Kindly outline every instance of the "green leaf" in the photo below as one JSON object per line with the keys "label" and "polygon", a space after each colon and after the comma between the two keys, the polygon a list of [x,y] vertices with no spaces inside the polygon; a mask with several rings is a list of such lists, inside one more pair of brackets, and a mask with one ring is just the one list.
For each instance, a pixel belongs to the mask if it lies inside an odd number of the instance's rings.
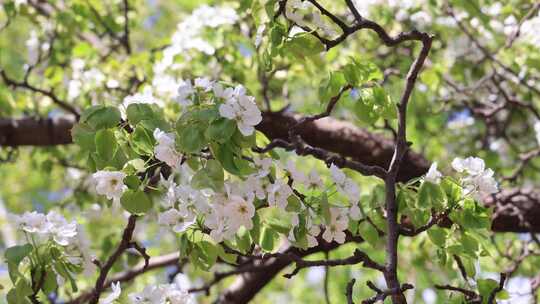
{"label": "green leaf", "polygon": [[55,263],[54,264],[54,268],[59,275],[61,276],[65,279],[70,281],[70,284],[73,292],[77,292],[78,288],[76,282],[64,263],[60,261]]}
{"label": "green leaf", "polygon": [[361,92],[359,92],[360,96],[354,105],[354,112],[359,120],[364,122],[368,124],[373,124],[378,120],[379,116],[375,111],[373,103],[369,101],[369,99],[364,97]]}
{"label": "green leaf", "polygon": [[91,152],[95,151],[95,132],[89,125],[82,123],[78,123],[72,128],[71,133],[74,143],[78,145],[81,149],[86,150]]}
{"label": "green leaf", "polygon": [[284,47],[286,52],[292,54],[296,57],[302,59],[308,57],[313,56],[325,51],[325,47],[319,40],[310,33],[299,33],[294,36],[286,41]]}
{"label": "green leaf", "polygon": [[216,191],[221,191],[223,187],[224,181],[224,177],[223,168],[218,161],[214,160],[208,160],[205,167],[196,172],[191,181],[191,184],[194,188],[199,189],[210,188]]}
{"label": "green leaf", "polygon": [[447,232],[443,229],[438,227],[433,227],[427,231],[428,236],[431,241],[437,246],[440,247],[445,247],[446,243],[446,240],[448,236]]}
{"label": "green leaf", "polygon": [[216,247],[218,251],[218,256],[226,262],[232,264],[237,264],[237,255],[235,254],[230,253],[226,253],[221,245],[217,244]]}
{"label": "green leaf", "polygon": [[137,173],[144,172],[145,170],[145,163],[142,159],[138,158],[137,158],[129,161],[128,161],[124,167],[128,172],[133,173]]}
{"label": "green leaf", "polygon": [[260,217],[258,212],[257,211],[252,219],[253,224],[253,228],[249,231],[253,242],[258,244],[260,243],[261,225]]}
{"label": "green leaf", "polygon": [[124,182],[128,187],[129,188],[133,190],[137,190],[141,184],[141,182],[139,178],[137,176],[133,175],[130,175],[124,178]]}
{"label": "green leaf", "polygon": [[477,282],[478,290],[481,296],[487,300],[492,292],[494,290],[498,288],[499,283],[496,281],[492,279],[478,279]]}
{"label": "green leaf", "polygon": [[5,255],[4,253],[5,258],[8,262],[12,263],[18,266],[22,260],[32,252],[33,247],[29,244],[24,244],[26,245],[19,245],[10,247],[5,250]]}
{"label": "green leaf", "polygon": [[366,220],[364,220],[359,224],[358,231],[359,235],[371,245],[374,246],[376,245],[379,239],[379,234],[376,228],[370,223]]}
{"label": "green leaf", "polygon": [[125,210],[133,214],[141,214],[145,213],[151,209],[153,204],[151,200],[145,192],[139,190],[133,191],[135,190],[128,189],[122,196],[120,201]]}
{"label": "green leaf", "polygon": [[326,193],[327,192],[323,192],[320,198],[320,210],[321,214],[326,222],[329,223],[331,220],[330,205],[329,207],[328,197]]}
{"label": "green leaf", "polygon": [[131,140],[132,146],[136,153],[143,155],[150,155],[153,153],[156,142],[151,131],[142,126],[137,126],[131,135]]}
{"label": "green leaf", "polygon": [[505,290],[501,290],[501,291],[497,293],[496,298],[496,299],[501,300],[506,300],[510,299],[510,294]]}
{"label": "green leaf", "polygon": [[380,116],[386,119],[392,120],[397,118],[397,110],[395,105],[382,87],[377,86],[377,87],[372,88],[372,94],[374,102],[376,109]]}
{"label": "green leaf", "polygon": [[198,250],[196,251],[200,254],[198,255],[199,261],[198,265],[201,265],[204,270],[208,270],[216,263],[219,251],[215,244],[207,240],[203,240],[196,243]]}
{"label": "green leaf", "polygon": [[462,233],[461,239],[461,243],[465,252],[475,257],[477,252],[479,248],[479,244],[477,240],[468,234],[466,233]]}
{"label": "green leaf", "polygon": [[17,291],[15,287],[14,287],[7,293],[6,298],[8,304],[29,304],[31,303],[28,299],[27,297],[20,297],[17,293]]}
{"label": "green leaf", "polygon": [[431,216],[431,213],[427,210],[417,209],[415,210],[411,210],[408,213],[414,226],[417,227],[423,226],[423,225],[427,224]]}
{"label": "green leaf", "polygon": [[260,241],[260,245],[263,250],[267,252],[272,252],[274,249],[276,244],[275,243],[275,239],[279,238],[278,237],[278,234],[272,229],[268,227],[264,227],[261,232]]}
{"label": "green leaf", "polygon": [[220,163],[226,171],[232,174],[237,176],[242,175],[242,173],[235,163],[235,156],[234,147],[229,143],[220,145],[216,144],[211,144],[212,153]]}
{"label": "green leaf", "polygon": [[15,284],[15,288],[17,296],[17,297],[22,298],[24,298],[33,294],[32,286],[31,285],[27,280],[27,279],[23,277],[19,277],[19,278]]}
{"label": "green leaf", "polygon": [[207,142],[205,136],[205,125],[198,123],[194,123],[192,126],[179,129],[177,128],[178,135],[177,140],[177,145],[181,151],[188,153],[197,153],[206,146]]}
{"label": "green leaf", "polygon": [[132,125],[136,125],[143,120],[151,120],[155,118],[155,116],[154,112],[152,108],[149,104],[137,103],[133,103],[127,106],[126,112],[127,118],[130,124]]}
{"label": "green leaf", "polygon": [[50,267],[46,269],[44,281],[42,288],[43,292],[48,295],[56,290],[58,286],[56,278],[56,274]]}
{"label": "green leaf", "polygon": [[102,129],[97,132],[95,136],[95,140],[96,150],[99,157],[104,160],[109,160],[113,158],[118,148],[118,145],[114,133],[111,129]]}
{"label": "green leaf", "polygon": [[343,71],[346,81],[353,86],[357,86],[359,84],[360,78],[359,72],[355,65],[351,63],[349,63],[343,67]]}
{"label": "green leaf", "polygon": [[329,75],[329,77],[322,80],[319,86],[319,99],[321,103],[325,104],[329,102],[331,98],[337,95],[343,86],[347,84],[344,73],[339,72],[334,72]]}
{"label": "green leaf", "polygon": [[445,194],[439,185],[432,183],[428,181],[424,181],[420,187],[417,202],[417,206],[423,209],[435,208],[436,210],[440,210],[444,205],[446,199]]}
{"label": "green leaf", "polygon": [[121,117],[120,111],[115,107],[105,106],[93,106],[83,112],[81,116],[80,121],[87,124],[91,127],[96,130],[110,128],[112,128],[116,126],[120,123]]}
{"label": "green leaf", "polygon": [[461,196],[461,186],[450,178],[448,177],[444,177],[441,181],[440,185],[444,191],[448,200],[448,205],[450,206],[454,206],[460,200]]}
{"label": "green leaf", "polygon": [[215,141],[221,143],[227,142],[232,136],[236,130],[236,124],[234,120],[224,118],[220,118],[220,119],[213,121],[205,132],[205,136],[210,140]]}
{"label": "green leaf", "polygon": [[236,244],[239,250],[243,253],[247,253],[251,248],[251,239],[249,231],[243,226],[241,226],[236,235]]}
{"label": "green leaf", "polygon": [[295,195],[292,195],[287,198],[288,203],[286,207],[286,211],[293,212],[299,213],[302,209],[302,204],[299,198]]}

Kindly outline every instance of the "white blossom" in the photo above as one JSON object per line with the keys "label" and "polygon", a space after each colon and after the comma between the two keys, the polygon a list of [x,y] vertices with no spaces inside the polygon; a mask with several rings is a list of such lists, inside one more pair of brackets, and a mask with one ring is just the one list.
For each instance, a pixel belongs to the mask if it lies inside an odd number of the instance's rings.
{"label": "white blossom", "polygon": [[22,230],[28,233],[35,234],[49,238],[51,238],[58,244],[62,246],[68,246],[74,241],[77,234],[77,225],[75,221],[69,222],[61,215],[57,212],[51,211],[46,215],[35,211],[27,212],[20,216],[15,216],[15,221]]}
{"label": "white blossom", "polygon": [[254,175],[250,175],[243,184],[247,190],[252,192],[258,199],[263,199],[266,197],[266,193],[264,185],[263,180]]}
{"label": "white blossom", "polygon": [[213,86],[213,92],[215,97],[223,99],[226,101],[227,101],[233,98],[234,94],[234,88],[229,88],[231,87],[224,88],[220,83],[216,82],[215,82]]}
{"label": "white blossom", "polygon": [[297,170],[293,159],[289,159],[287,162],[286,168],[290,175],[293,180],[295,188],[298,184],[305,184],[307,180],[307,177],[304,172]]}
{"label": "white blossom", "polygon": [[537,142],[540,146],[540,121],[536,121],[538,122],[535,122],[534,127],[535,135]]}
{"label": "white blossom", "polygon": [[421,10],[413,14],[409,17],[412,23],[416,25],[418,28],[423,29],[427,27],[431,24],[433,20],[432,16],[427,13],[426,12]]}
{"label": "white blossom", "polygon": [[261,44],[263,37],[264,32],[266,27],[265,24],[261,24],[257,29],[255,39],[255,47],[257,48]]}
{"label": "white blossom", "polygon": [[186,81],[181,81],[177,91],[177,95],[176,100],[180,105],[184,106],[188,106],[192,104],[192,96],[195,92],[195,88],[193,86],[190,79]]}
{"label": "white blossom", "polygon": [[332,26],[325,22],[324,21],[319,11],[316,11],[312,14],[313,18],[313,23],[327,35],[330,36],[334,36],[337,34],[336,30],[332,28]]}
{"label": "white blossom", "polygon": [[255,207],[252,201],[248,201],[238,196],[232,196],[229,200],[225,207],[225,213],[230,219],[231,223],[235,223],[238,227],[243,226],[250,231],[253,227],[252,219],[255,214]]}
{"label": "white blossom", "polygon": [[308,175],[305,181],[305,186],[309,189],[322,189],[324,186],[323,180],[315,169],[312,169]]}
{"label": "white blossom", "polygon": [[351,179],[347,177],[343,171],[342,171],[336,166],[332,163],[330,170],[331,176],[339,192],[347,196],[350,201],[353,202],[358,201],[359,196],[360,192],[358,185]]}
{"label": "white blossom", "polygon": [[198,77],[200,78],[196,78],[194,82],[194,86],[197,88],[199,88],[206,92],[207,92],[213,89],[213,86],[214,82],[212,81],[207,77]]}
{"label": "white blossom", "polygon": [[33,30],[30,32],[30,36],[26,43],[28,54],[28,62],[31,66],[37,62],[39,55],[39,50],[40,42],[36,31]]}
{"label": "white blossom", "polygon": [[473,157],[469,157],[465,159],[464,159],[457,157],[452,162],[452,166],[457,172],[462,173],[464,172],[471,175],[476,175],[480,174],[484,171],[485,167],[485,163],[484,162],[481,158]]}
{"label": "white blossom", "polygon": [[108,199],[112,199],[114,203],[119,203],[121,197],[124,192],[128,187],[124,185],[123,180],[126,176],[126,174],[120,171],[98,171],[92,175],[92,177],[95,183],[96,191],[99,195],[105,195]]}
{"label": "white blossom", "polygon": [[196,217],[194,213],[186,209],[180,211],[174,208],[168,210],[159,214],[158,217],[158,224],[170,227],[173,231],[178,233],[183,232],[188,228],[195,223]]}
{"label": "white blossom", "polygon": [[121,293],[121,291],[120,282],[113,282],[111,285],[112,292],[106,297],[100,300],[99,303],[100,304],[110,304],[112,303],[120,297]]}
{"label": "white blossom", "polygon": [[16,216],[15,221],[20,228],[25,231],[29,233],[46,233],[48,228],[46,215],[33,211],[31,212],[26,212],[21,216]]}
{"label": "white blossom", "polygon": [[359,203],[355,203],[349,208],[348,213],[351,219],[356,220],[360,220],[361,218],[361,210],[358,204]]}
{"label": "white blossom", "polygon": [[317,236],[319,235],[321,230],[319,226],[320,225],[311,225],[308,229],[306,236],[308,244],[308,247],[311,248],[317,246],[318,244]]}
{"label": "white blossom", "polygon": [[271,206],[276,206],[282,209],[285,209],[288,203],[287,199],[293,194],[293,192],[289,185],[288,185],[281,180],[277,180],[273,184],[269,185],[268,190],[268,204]]}
{"label": "white blossom", "polygon": [[208,55],[212,55],[215,51],[214,47],[202,37],[203,31],[206,27],[215,28],[224,25],[234,24],[238,19],[238,15],[234,9],[227,7],[211,7],[207,5],[202,5],[193,11],[191,15],[178,24],[175,32],[171,38],[171,45],[167,47],[163,50],[163,56],[161,60],[154,65],[153,70],[156,75],[163,75],[166,69],[170,68],[174,68],[174,60],[176,56],[182,54],[186,60],[189,60],[189,50],[194,50],[202,52]]}
{"label": "white blossom", "polygon": [[469,157],[465,159],[459,158],[455,158],[452,163],[452,167],[458,172],[464,174],[462,181],[463,186],[465,189],[467,194],[472,196],[477,200],[481,200],[486,195],[498,192],[498,186],[493,176],[494,172],[490,169],[486,169],[484,161],[480,158],[474,157]]}
{"label": "white blossom", "polygon": [[77,225],[75,221],[68,223],[64,217],[58,213],[52,211],[47,214],[48,229],[47,233],[51,236],[55,242],[62,246],[66,246],[70,244],[70,243],[77,234]]}
{"label": "white blossom", "polygon": [[344,244],[346,235],[344,231],[348,228],[348,218],[342,212],[339,208],[333,207],[330,210],[330,220],[325,226],[325,230],[322,236],[325,241],[329,242],[336,241],[337,243]]}
{"label": "white blossom", "polygon": [[442,176],[441,171],[440,173],[437,169],[437,162],[433,162],[425,176],[424,180],[435,184],[439,184]]}
{"label": "white blossom", "polygon": [[253,160],[252,167],[254,167],[258,172],[253,174],[255,177],[260,178],[267,176],[270,172],[270,168],[271,168],[273,162],[272,158],[261,158],[255,157]]}
{"label": "white blossom", "polygon": [[212,209],[210,214],[205,218],[205,224],[210,230],[211,228],[210,235],[217,243],[221,242],[225,239],[230,239],[235,235],[236,231],[233,226],[230,220],[225,211],[225,206],[220,204],[215,204]]}
{"label": "white blossom", "polygon": [[219,112],[222,117],[236,121],[239,130],[245,137],[254,133],[254,127],[262,121],[262,115],[255,102],[254,97],[245,95],[242,93],[236,98],[230,99],[219,107]]}
{"label": "white blossom", "polygon": [[144,288],[142,292],[129,294],[128,296],[132,303],[137,304],[188,304],[192,303],[193,299],[186,289],[183,288],[175,283],[170,284],[149,285]]}
{"label": "white blossom", "polygon": [[152,134],[157,142],[157,144],[154,148],[155,157],[159,160],[164,162],[171,167],[175,168],[179,166],[181,162],[182,156],[175,148],[175,137],[174,133],[166,133],[162,131],[157,127]]}

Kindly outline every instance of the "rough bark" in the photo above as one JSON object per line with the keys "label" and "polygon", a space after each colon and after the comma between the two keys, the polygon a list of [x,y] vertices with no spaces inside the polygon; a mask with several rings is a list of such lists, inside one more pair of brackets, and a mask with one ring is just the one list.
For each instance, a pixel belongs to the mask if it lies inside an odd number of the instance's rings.
{"label": "rough bark", "polygon": [[31,146],[48,146],[70,144],[72,141],[70,131],[76,121],[67,115],[66,117],[50,118],[41,118],[27,117],[19,119],[4,119],[0,118],[0,146],[8,146],[13,147],[30,145]]}

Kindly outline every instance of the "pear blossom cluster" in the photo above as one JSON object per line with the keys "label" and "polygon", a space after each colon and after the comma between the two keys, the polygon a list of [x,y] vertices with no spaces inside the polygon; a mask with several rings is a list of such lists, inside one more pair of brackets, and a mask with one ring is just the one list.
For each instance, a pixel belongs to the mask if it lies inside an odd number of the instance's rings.
{"label": "pear blossom cluster", "polygon": [[481,200],[484,196],[498,192],[498,186],[493,176],[494,174],[493,170],[485,167],[485,163],[481,158],[475,157],[469,157],[464,159],[460,158],[455,158],[452,163],[452,167],[458,172],[463,174],[462,181],[464,187],[467,193],[479,200]]}
{"label": "pear blossom cluster", "polygon": [[39,213],[35,211],[27,212],[19,216],[15,215],[15,221],[20,229],[27,233],[34,235],[40,238],[48,238],[53,239],[59,246],[67,246],[73,244],[76,239],[77,233],[77,224],[75,221],[69,222],[61,215],[59,213],[52,211],[46,214]]}
{"label": "pear blossom cluster", "polygon": [[245,137],[253,134],[256,125],[262,121],[262,116],[253,96],[248,96],[245,88],[241,85],[234,87],[225,87],[221,84],[206,77],[198,77],[194,81],[188,80],[182,81],[178,88],[176,101],[183,106],[191,106],[197,93],[213,93],[216,101],[222,102],[219,107],[219,116],[236,121],[239,130]]}
{"label": "pear blossom cluster", "polygon": [[130,301],[134,304],[189,304],[194,303],[193,298],[188,292],[188,291],[175,283],[168,284],[150,285],[146,286],[141,292],[128,294]]}
{"label": "pear blossom cluster", "polygon": [[[469,195],[478,200],[480,200],[487,195],[498,192],[498,185],[495,179],[493,170],[485,167],[485,163],[483,159],[476,157],[468,157],[464,159],[457,157],[451,163],[453,169],[461,174],[461,182],[465,191],[465,195]],[[430,182],[435,184],[439,184],[443,176],[443,174],[437,170],[437,162],[434,162],[430,167],[428,171],[424,177],[424,181]]]}
{"label": "pear blossom cluster", "polygon": [[358,185],[351,178],[347,177],[343,171],[333,164],[332,164],[330,168],[330,173],[333,180],[339,192],[347,197],[351,206],[349,210],[349,213],[352,219],[359,220],[361,216],[361,211],[358,205],[359,200],[360,192]]}
{"label": "pear blossom cluster", "polygon": [[213,87],[216,97],[226,100],[224,104],[220,105],[219,112],[222,117],[236,121],[238,129],[244,136],[249,136],[255,131],[254,127],[262,121],[262,117],[261,112],[257,106],[254,97],[246,95],[246,89],[242,86],[237,86],[234,90],[230,88],[224,90],[219,84]]}
{"label": "pear blossom cluster", "polygon": [[122,180],[127,176],[124,172],[120,171],[109,171],[102,170],[95,172],[92,176],[93,181],[95,185],[95,189],[97,194],[106,196],[108,200],[113,200],[113,204],[119,204],[121,198],[123,194],[127,189],[127,187]]}
{"label": "pear blossom cluster", "polygon": [[[299,224],[299,213],[286,211],[290,197],[296,195],[293,189],[297,188],[308,191],[315,190],[321,190],[325,187],[323,180],[315,170],[311,170],[308,174],[296,168],[294,162],[290,160],[284,165],[278,167],[282,173],[270,178],[269,174],[273,169],[273,160],[269,158],[262,158],[254,157],[251,165],[255,171],[242,180],[225,180],[223,191],[216,191],[209,189],[195,189],[190,186],[190,181],[194,173],[185,165],[180,166],[180,174],[182,181],[178,184],[171,175],[167,180],[163,179],[161,183],[167,189],[162,202],[163,211],[158,214],[158,223],[162,226],[178,233],[184,232],[195,224],[198,216],[202,216],[205,226],[210,230],[209,235],[217,242],[232,239],[241,227],[249,230],[253,228],[253,218],[256,212],[256,201],[260,200],[267,203],[269,207],[274,207],[290,214],[292,227],[288,236],[289,240],[296,242],[294,232]],[[330,207],[330,217],[323,224],[326,232],[322,237],[328,241],[344,242],[344,232],[348,226],[349,217],[354,220],[359,220],[361,216],[358,204],[360,192],[357,184],[337,167],[333,166],[330,169],[333,183],[338,191],[349,200],[350,207]],[[309,248],[317,245],[317,237],[321,232],[321,227],[316,223],[318,218],[314,210],[302,205],[300,213],[305,215],[306,236]]]}
{"label": "pear blossom cluster", "polygon": [[203,191],[197,190],[188,185],[177,185],[174,181],[170,180],[168,181],[163,181],[162,183],[168,186],[166,196],[162,203],[166,210],[158,215],[158,223],[163,226],[167,227],[178,233],[183,232],[195,223],[197,213],[203,214],[207,214],[210,208],[209,203],[209,196],[205,195]]}
{"label": "pear blossom cluster", "polygon": [[324,240],[328,242],[335,241],[341,244],[345,242],[345,238],[346,236],[344,231],[348,228],[348,224],[349,220],[347,213],[345,209],[341,208],[332,207],[330,210],[330,217],[329,221],[325,224],[325,228],[322,236]]}

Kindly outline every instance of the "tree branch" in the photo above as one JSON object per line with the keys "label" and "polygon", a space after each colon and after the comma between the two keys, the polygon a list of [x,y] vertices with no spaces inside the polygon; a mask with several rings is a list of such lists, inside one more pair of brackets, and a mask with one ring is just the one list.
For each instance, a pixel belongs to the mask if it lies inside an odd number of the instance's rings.
{"label": "tree branch", "polygon": [[124,230],[120,243],[116,249],[112,254],[107,260],[105,264],[100,268],[100,272],[93,291],[89,301],[90,304],[97,304],[99,300],[100,294],[103,292],[106,278],[108,273],[118,259],[124,252],[126,249],[130,248],[132,243],[131,241],[135,227],[137,216],[135,215],[131,215],[128,220],[128,224]]}

